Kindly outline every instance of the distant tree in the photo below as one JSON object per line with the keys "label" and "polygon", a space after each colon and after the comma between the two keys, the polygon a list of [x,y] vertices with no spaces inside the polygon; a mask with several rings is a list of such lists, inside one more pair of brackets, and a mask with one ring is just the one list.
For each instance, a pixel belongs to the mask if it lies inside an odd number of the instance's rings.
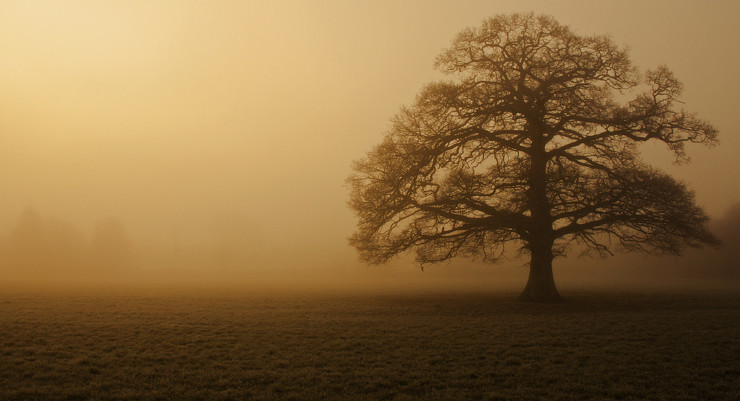
{"label": "distant tree", "polygon": [[7,262],[14,270],[37,271],[47,263],[45,259],[48,253],[47,248],[47,235],[45,235],[44,223],[36,211],[32,209],[28,209],[23,212],[15,226],[10,233],[8,240]]}
{"label": "distant tree", "polygon": [[83,259],[84,240],[82,235],[75,226],[65,221],[41,216],[31,208],[23,212],[15,226],[9,234],[3,259],[0,263],[7,264],[14,272],[31,275],[46,274],[53,272],[66,274],[73,270],[78,269]]}
{"label": "distant tree", "polygon": [[[725,279],[740,279],[740,234],[740,203],[734,203],[724,215],[710,222],[710,226],[721,240],[724,246],[720,249],[713,252],[695,252],[689,260],[684,261],[684,264],[694,277],[705,277]],[[709,262],[712,266],[706,266]]]}
{"label": "distant tree", "polygon": [[91,261],[96,268],[112,270],[120,269],[130,267],[132,254],[131,245],[123,225],[115,219],[110,219],[96,225],[92,239],[90,243],[90,251]]}
{"label": "distant tree", "polygon": [[637,144],[649,141],[663,142],[675,155],[677,161],[687,161],[684,143],[715,144],[718,132],[710,123],[675,108],[682,85],[664,65],[641,75],[631,63],[626,49],[619,48],[607,36],[581,36],[547,16],[519,14],[490,18],[479,27],[463,30],[437,59],[435,66],[455,80],[429,84],[421,91],[412,107],[404,107],[392,120],[392,124],[383,141],[353,166],[355,172],[347,179],[351,189],[349,204],[359,218],[358,230],[349,239],[365,262],[382,263],[402,252],[413,248],[420,264],[440,262],[460,255],[496,262],[510,246],[529,255],[529,279],[520,299],[535,301],[560,300],[553,278],[552,261],[576,243],[587,253],[611,254],[612,249],[678,254],[686,247],[719,242],[706,228],[707,217],[685,185],[641,162]]}

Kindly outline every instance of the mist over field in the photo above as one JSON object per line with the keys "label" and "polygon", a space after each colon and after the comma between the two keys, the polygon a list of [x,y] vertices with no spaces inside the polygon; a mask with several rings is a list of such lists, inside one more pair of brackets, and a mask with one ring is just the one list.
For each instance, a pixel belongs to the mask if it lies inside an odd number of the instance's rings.
{"label": "mist over field", "polygon": [[[647,2],[608,4],[536,2],[376,2],[361,5],[342,2],[217,2],[181,1],[104,3],[87,1],[49,2],[4,1],[0,8],[0,145],[0,281],[187,282],[293,283],[302,286],[423,285],[428,282],[495,287],[497,282],[525,282],[526,260],[514,257],[499,267],[461,260],[419,269],[408,256],[384,266],[365,266],[346,242],[357,222],[346,204],[349,166],[380,140],[390,117],[428,82],[441,77],[432,68],[433,59],[458,31],[496,13],[531,10],[551,15],[583,34],[609,34],[617,44],[628,45],[635,64],[643,69],[666,63],[685,84],[684,104],[719,127],[719,147],[689,146],[692,163],[676,165],[666,149],[645,145],[643,155],[648,162],[689,184],[711,217],[711,226],[726,244],[723,250],[688,251],[686,258],[619,257],[610,259],[577,259],[578,250],[555,262],[556,280],[567,286],[570,279],[641,281],[646,277],[737,279],[740,142],[734,108],[739,103],[740,89],[734,68],[740,60],[737,42],[737,3]],[[656,21],[650,17],[658,12],[667,16]]]}

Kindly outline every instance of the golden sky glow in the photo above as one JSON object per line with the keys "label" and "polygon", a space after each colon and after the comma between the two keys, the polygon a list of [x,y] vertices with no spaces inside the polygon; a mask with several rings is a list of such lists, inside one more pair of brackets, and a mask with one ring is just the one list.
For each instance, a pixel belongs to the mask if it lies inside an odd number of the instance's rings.
{"label": "golden sky glow", "polygon": [[740,63],[740,3],[732,1],[560,1],[161,1],[0,1],[0,238],[27,208],[71,222],[88,234],[96,223],[111,218],[121,221],[136,243],[159,247],[234,243],[249,252],[252,262],[292,267],[349,265],[357,262],[346,241],[354,226],[344,182],[352,163],[379,141],[390,117],[404,104],[409,104],[422,85],[440,76],[431,68],[435,57],[459,31],[497,13],[528,11],[549,14],[583,34],[610,34],[617,43],[630,46],[634,63],[644,70],[665,63],[685,85],[685,107],[718,126],[721,144],[716,148],[689,147],[693,163],[675,167],[668,152],[648,147],[645,158],[690,184],[710,215],[718,216],[740,199],[740,124],[737,120],[740,90],[737,68]]}

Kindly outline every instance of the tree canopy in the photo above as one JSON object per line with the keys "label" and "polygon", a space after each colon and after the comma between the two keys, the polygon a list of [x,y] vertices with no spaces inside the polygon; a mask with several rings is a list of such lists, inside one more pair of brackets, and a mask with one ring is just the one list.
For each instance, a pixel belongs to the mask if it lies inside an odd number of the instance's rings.
{"label": "tree canopy", "polygon": [[452,77],[448,80],[426,85],[413,103],[394,116],[382,142],[353,165],[354,173],[347,179],[351,189],[349,204],[359,218],[358,229],[349,239],[364,261],[382,264],[398,253],[414,249],[418,263],[436,263],[459,255],[495,262],[510,248],[530,255],[530,279],[521,298],[531,300],[554,300],[559,298],[552,276],[552,259],[576,244],[586,253],[609,254],[615,249],[678,254],[686,247],[718,242],[706,228],[707,217],[686,185],[641,161],[638,144],[650,141],[664,143],[680,163],[687,161],[685,143],[716,144],[718,131],[709,123],[677,107],[682,85],[664,65],[641,74],[631,63],[627,50],[614,44],[608,36],[581,36],[550,17],[531,14],[499,15],[484,21],[481,26],[462,31],[436,60],[435,67]]}

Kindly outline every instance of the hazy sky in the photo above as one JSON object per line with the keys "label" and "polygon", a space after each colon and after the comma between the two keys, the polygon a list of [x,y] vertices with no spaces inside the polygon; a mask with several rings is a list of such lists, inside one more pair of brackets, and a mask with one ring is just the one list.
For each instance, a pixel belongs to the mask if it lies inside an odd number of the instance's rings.
{"label": "hazy sky", "polygon": [[440,76],[431,68],[435,57],[459,31],[495,14],[524,11],[549,14],[583,34],[610,34],[616,43],[629,46],[634,63],[644,69],[666,63],[684,84],[685,107],[718,126],[721,144],[717,148],[689,147],[693,163],[676,167],[667,151],[650,147],[644,157],[690,184],[710,215],[718,216],[740,199],[739,80],[736,73],[740,62],[740,1],[383,1],[66,1],[0,0],[0,237],[29,206],[43,214],[70,221],[88,233],[96,223],[109,218],[119,219],[136,242],[165,246],[175,241],[181,247],[211,241],[235,241],[253,249],[255,259],[267,264],[272,257],[286,266],[341,265],[357,261],[346,241],[356,222],[346,205],[347,189],[343,186],[352,162],[379,142],[391,116],[404,104],[409,104],[424,84]]}

